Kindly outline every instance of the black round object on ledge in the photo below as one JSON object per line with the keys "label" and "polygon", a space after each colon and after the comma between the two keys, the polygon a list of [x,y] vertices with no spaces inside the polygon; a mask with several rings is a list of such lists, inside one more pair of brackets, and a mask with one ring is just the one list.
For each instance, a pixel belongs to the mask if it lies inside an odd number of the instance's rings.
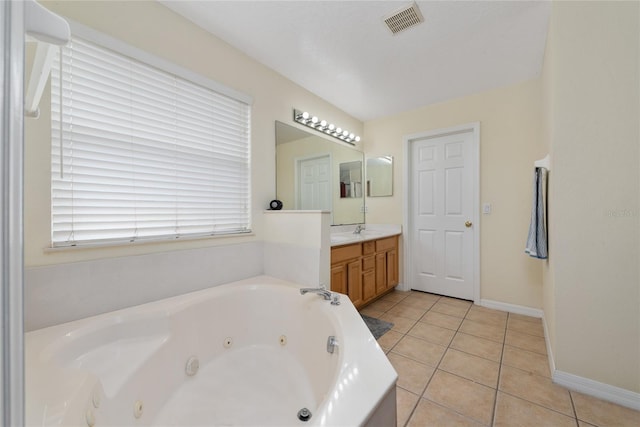
{"label": "black round object on ledge", "polygon": [[270,202],[270,210],[281,210],[283,206],[282,202],[279,200],[275,199]]}

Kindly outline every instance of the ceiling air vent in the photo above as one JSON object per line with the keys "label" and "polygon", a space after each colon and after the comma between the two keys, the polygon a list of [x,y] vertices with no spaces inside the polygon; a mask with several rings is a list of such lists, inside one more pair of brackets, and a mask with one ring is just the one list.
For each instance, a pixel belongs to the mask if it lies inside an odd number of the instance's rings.
{"label": "ceiling air vent", "polygon": [[407,6],[402,8],[384,17],[383,20],[393,35],[425,21],[416,3],[415,2]]}

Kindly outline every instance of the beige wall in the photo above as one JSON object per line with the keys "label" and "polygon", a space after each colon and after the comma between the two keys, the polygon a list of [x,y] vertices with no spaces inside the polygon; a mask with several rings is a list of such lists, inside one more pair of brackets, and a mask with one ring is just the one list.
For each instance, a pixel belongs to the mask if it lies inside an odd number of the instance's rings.
{"label": "beige wall", "polygon": [[292,124],[292,108],[304,109],[361,134],[363,129],[362,123],[231,47],[155,2],[127,1],[94,2],[44,1],[44,6],[65,17],[88,26],[252,96],[254,100],[252,111],[252,212],[254,236],[206,239],[186,242],[155,243],[96,249],[44,251],[50,244],[50,133],[49,88],[47,87],[40,106],[42,116],[38,119],[25,119],[25,262],[27,266],[33,266],[192,248],[250,241],[262,239],[263,229],[261,212],[275,195],[275,120]]}
{"label": "beige wall", "polygon": [[[541,149],[548,152],[553,164],[553,148],[551,142],[551,137],[553,122],[553,103],[555,91],[553,85],[556,81],[553,79],[551,66],[554,58],[554,47],[552,41],[554,37],[554,25],[555,19],[552,14],[550,21],[541,78],[543,105],[543,112],[541,125],[542,135],[540,141]],[[556,260],[555,256],[551,256],[542,264],[543,293],[542,297],[543,303],[544,320],[546,324],[546,333],[551,352],[550,357],[553,361],[556,347],[555,320],[555,285],[553,271],[554,264]],[[554,195],[554,187],[548,181],[555,179],[553,169],[547,173],[547,219],[552,218],[554,206],[550,202]],[[555,245],[553,239],[555,235],[555,223],[547,220],[548,250],[554,255]]]}
{"label": "beige wall", "polygon": [[545,281],[545,314],[548,310],[554,318],[551,325],[555,339],[555,365],[558,370],[640,393],[640,273],[638,269],[640,246],[640,152],[640,76],[639,2],[554,2],[547,58],[550,83],[545,87],[550,97],[551,116],[548,122],[553,168],[550,178],[551,268]]}
{"label": "beige wall", "polygon": [[473,122],[480,122],[480,201],[492,203],[493,213],[481,216],[481,298],[536,308],[542,307],[541,261],[530,258],[524,251],[531,211],[531,190],[533,175],[533,161],[547,154],[539,142],[541,138],[540,126],[542,109],[541,82],[537,79],[519,84],[417,109],[394,116],[365,123],[364,141],[366,157],[391,154],[394,158],[394,192],[392,197],[367,198],[367,223],[402,223],[405,202],[403,194],[403,175],[406,162],[403,156],[403,136]]}

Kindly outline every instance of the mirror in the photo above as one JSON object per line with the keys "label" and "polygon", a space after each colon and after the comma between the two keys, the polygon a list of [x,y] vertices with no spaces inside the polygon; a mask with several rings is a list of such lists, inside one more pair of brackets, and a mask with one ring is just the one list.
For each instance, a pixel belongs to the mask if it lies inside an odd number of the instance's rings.
{"label": "mirror", "polygon": [[374,197],[393,196],[393,160],[392,156],[380,156],[382,157],[368,158],[366,161],[366,191],[367,197]]}
{"label": "mirror", "polygon": [[340,225],[364,223],[364,190],[362,181],[364,158],[363,153],[353,148],[283,123],[276,121],[276,196],[283,204],[283,209],[296,210],[327,210],[332,212],[332,225]]}

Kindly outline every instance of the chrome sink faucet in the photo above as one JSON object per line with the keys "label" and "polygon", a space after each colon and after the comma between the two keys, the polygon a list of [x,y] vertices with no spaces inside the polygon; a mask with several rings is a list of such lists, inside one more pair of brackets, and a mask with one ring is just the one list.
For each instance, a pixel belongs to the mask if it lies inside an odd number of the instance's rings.
{"label": "chrome sink faucet", "polygon": [[353,233],[358,235],[366,228],[363,225],[359,224],[358,224],[355,229]]}
{"label": "chrome sink faucet", "polygon": [[324,300],[330,300],[332,305],[340,305],[339,298],[339,294],[334,294],[328,290],[321,284],[319,288],[301,288],[299,294],[304,295],[307,293],[314,293],[323,297]]}

